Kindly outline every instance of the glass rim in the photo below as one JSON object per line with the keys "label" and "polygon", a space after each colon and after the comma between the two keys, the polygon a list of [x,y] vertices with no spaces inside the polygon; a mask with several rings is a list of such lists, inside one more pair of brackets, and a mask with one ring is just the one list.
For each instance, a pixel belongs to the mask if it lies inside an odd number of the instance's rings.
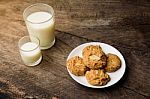
{"label": "glass rim", "polygon": [[[25,50],[21,49],[22,44],[20,47],[20,43],[23,39],[27,38],[31,39],[30,36],[24,36],[20,39],[19,40],[18,45],[20,50],[24,52],[29,52],[33,51],[39,47],[40,43],[40,42],[39,38],[38,38],[34,36],[31,37],[35,38],[38,42],[38,45],[36,42],[37,46],[36,47],[30,50]],[[31,41],[30,40],[30,42],[31,42]],[[33,43],[34,43],[34,42],[33,41]],[[25,43],[24,42],[24,44],[25,44]]]}
{"label": "glass rim", "polygon": [[[24,20],[30,23],[35,24],[39,24],[47,22],[51,20],[54,16],[54,10],[50,5],[42,3],[36,3],[31,5],[26,8],[25,9],[23,12],[23,16]],[[28,18],[25,18],[25,14],[28,10],[29,9],[35,6],[37,6],[38,5],[43,5],[48,7],[52,9],[52,15],[51,13],[52,16],[48,19],[44,21],[40,22],[33,22],[26,19]],[[38,10],[37,12],[39,12]]]}

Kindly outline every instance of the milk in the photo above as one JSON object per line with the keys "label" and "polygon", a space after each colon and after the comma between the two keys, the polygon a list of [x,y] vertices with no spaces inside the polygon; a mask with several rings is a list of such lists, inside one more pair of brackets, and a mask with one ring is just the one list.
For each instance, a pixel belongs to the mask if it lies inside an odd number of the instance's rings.
{"label": "milk", "polygon": [[45,49],[49,48],[53,45],[55,41],[54,32],[55,25],[54,20],[54,18],[50,13],[46,12],[35,12],[31,14],[27,17],[27,23],[26,21],[28,31],[30,36],[31,35],[38,37],[40,41],[40,45],[41,49]]}
{"label": "milk", "polygon": [[22,59],[25,63],[25,64],[30,65],[31,65],[37,62],[37,61],[41,61],[42,55],[40,49],[36,43],[30,42],[28,42],[26,43],[21,46],[21,50],[20,51]]}

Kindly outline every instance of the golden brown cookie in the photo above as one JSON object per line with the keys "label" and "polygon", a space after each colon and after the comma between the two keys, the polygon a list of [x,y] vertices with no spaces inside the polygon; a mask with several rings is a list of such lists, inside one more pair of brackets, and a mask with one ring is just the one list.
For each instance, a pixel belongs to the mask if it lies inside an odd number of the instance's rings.
{"label": "golden brown cookie", "polygon": [[110,78],[108,74],[106,74],[103,70],[97,69],[99,70],[93,70],[87,71],[85,75],[88,82],[92,85],[101,85],[99,86],[103,85],[106,85],[108,81],[109,83],[110,79]]}
{"label": "golden brown cookie", "polygon": [[67,66],[71,73],[77,76],[81,76],[84,75],[87,69],[87,68],[83,62],[83,59],[81,57],[77,56],[70,58],[67,62]]}
{"label": "golden brown cookie", "polygon": [[82,53],[83,57],[84,64],[91,69],[96,69],[103,68],[106,64],[106,59],[107,59],[105,54],[102,50],[102,48],[98,45],[92,45],[88,46],[84,48]]}
{"label": "golden brown cookie", "polygon": [[121,66],[121,61],[119,57],[117,55],[109,53],[108,55],[107,53],[107,64],[105,68],[106,72],[114,72],[120,68]]}

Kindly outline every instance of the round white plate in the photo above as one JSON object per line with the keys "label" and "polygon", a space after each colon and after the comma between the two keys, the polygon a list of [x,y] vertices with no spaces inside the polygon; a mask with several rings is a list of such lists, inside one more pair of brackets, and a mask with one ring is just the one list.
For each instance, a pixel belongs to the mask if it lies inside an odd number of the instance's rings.
{"label": "round white plate", "polygon": [[80,45],[74,49],[72,51],[69,55],[67,59],[67,60],[71,58],[71,57],[78,56],[82,57],[82,52],[83,48],[87,47],[85,46],[94,45],[100,45],[105,53],[105,54],[109,53],[116,54],[121,60],[121,68],[115,72],[111,73],[108,73],[111,79],[106,85],[102,86],[94,86],[88,83],[85,77],[86,76],[76,76],[71,73],[68,69],[67,67],[67,69],[71,77],[77,82],[82,85],[87,86],[85,87],[97,88],[101,88],[108,87],[115,84],[116,83],[122,78],[125,72],[125,70],[126,66],[125,61],[121,53],[115,48],[107,44],[98,42],[89,42],[91,43],[87,43]]}

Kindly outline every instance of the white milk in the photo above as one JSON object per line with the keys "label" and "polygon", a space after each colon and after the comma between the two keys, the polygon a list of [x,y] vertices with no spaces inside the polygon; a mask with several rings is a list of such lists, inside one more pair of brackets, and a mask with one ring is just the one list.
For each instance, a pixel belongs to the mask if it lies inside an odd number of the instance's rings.
{"label": "white milk", "polygon": [[27,17],[27,20],[31,22],[27,22],[26,22],[29,34],[30,35],[32,35],[38,37],[40,41],[40,45],[41,49],[45,49],[49,48],[53,45],[55,41],[54,32],[55,25],[54,23],[54,19],[50,13],[46,12],[35,12],[31,14]]}
{"label": "white milk", "polygon": [[41,50],[40,49],[37,44],[32,42],[27,42],[29,43],[26,43],[21,46],[21,51],[20,49],[21,56],[23,60],[26,64],[33,64],[37,62],[39,59],[41,62],[40,58],[42,58]]}

